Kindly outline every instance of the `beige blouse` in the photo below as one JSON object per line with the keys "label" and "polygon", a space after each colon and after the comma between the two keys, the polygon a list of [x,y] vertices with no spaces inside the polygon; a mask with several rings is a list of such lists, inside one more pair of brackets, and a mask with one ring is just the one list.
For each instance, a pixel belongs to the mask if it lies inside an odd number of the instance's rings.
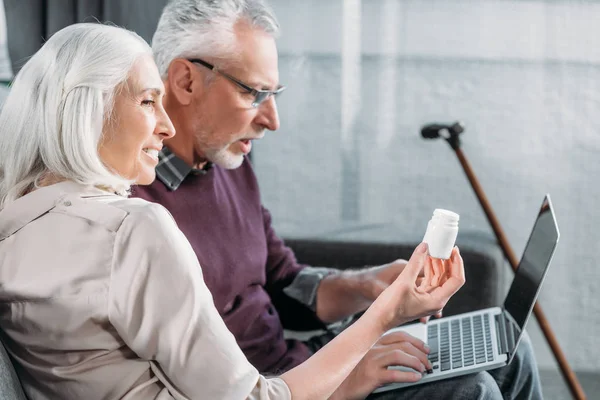
{"label": "beige blouse", "polygon": [[203,280],[202,272],[192,248],[169,214],[162,206],[139,199],[128,199],[68,181],[39,189],[7,205],[0,213],[0,337],[14,360],[27,396],[31,399],[161,399],[291,399],[290,391],[282,379],[266,379],[249,363],[214,307],[212,297]]}

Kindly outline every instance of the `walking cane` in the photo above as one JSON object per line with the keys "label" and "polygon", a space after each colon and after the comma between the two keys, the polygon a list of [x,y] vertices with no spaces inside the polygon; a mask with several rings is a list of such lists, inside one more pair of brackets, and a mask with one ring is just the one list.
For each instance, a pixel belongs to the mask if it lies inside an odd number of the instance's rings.
{"label": "walking cane", "polygon": [[[516,272],[518,265],[518,261],[492,209],[490,204],[469,163],[461,150],[460,135],[464,130],[464,125],[460,122],[456,122],[452,125],[432,124],[424,126],[421,131],[421,135],[426,139],[444,138],[455,152],[464,171],[480,203],[500,245],[504,255]],[[539,304],[536,302],[534,310],[535,315],[546,339],[559,365],[562,374],[565,379],[574,398],[578,400],[585,400],[586,396],[574,372],[570,367],[566,358]]]}

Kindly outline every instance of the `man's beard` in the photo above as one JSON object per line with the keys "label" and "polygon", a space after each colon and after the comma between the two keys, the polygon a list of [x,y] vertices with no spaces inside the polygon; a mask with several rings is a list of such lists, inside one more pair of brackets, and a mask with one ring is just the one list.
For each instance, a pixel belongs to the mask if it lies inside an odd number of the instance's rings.
{"label": "man's beard", "polygon": [[224,147],[219,147],[216,145],[211,145],[201,136],[196,137],[196,144],[202,151],[205,159],[225,169],[235,169],[241,166],[243,162],[243,154],[235,154],[230,151],[231,144],[229,144]]}
{"label": "man's beard", "polygon": [[205,156],[208,160],[217,165],[225,169],[235,169],[241,166],[243,162],[244,156],[243,154],[235,154],[230,151],[228,147],[216,150],[214,149],[207,149],[205,152]]}

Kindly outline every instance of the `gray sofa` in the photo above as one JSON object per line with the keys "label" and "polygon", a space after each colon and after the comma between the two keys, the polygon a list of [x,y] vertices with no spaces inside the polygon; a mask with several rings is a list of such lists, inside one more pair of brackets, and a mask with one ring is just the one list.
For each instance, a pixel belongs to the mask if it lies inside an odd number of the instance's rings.
{"label": "gray sofa", "polygon": [[2,342],[0,342],[0,399],[7,400],[24,400],[27,398],[24,394],[15,370]]}
{"label": "gray sofa", "polygon": [[[18,71],[26,59],[40,47],[46,37],[65,26],[75,22],[94,20],[93,16],[102,21],[107,20],[136,31],[149,41],[166,0],[63,0],[59,1],[39,0],[4,0],[7,20],[8,47],[14,71]],[[293,248],[300,262],[314,265],[347,268],[381,264],[397,258],[408,258],[420,239],[416,237],[399,239],[397,232],[379,232],[364,236],[337,234],[314,236],[308,238],[288,238],[287,244]],[[450,302],[444,312],[448,315],[500,304],[504,292],[503,283],[508,270],[504,264],[502,254],[493,238],[488,234],[461,232],[458,242],[466,266],[467,284]],[[0,341],[0,400],[25,399],[9,356]],[[0,339],[6,340],[0,330]]]}

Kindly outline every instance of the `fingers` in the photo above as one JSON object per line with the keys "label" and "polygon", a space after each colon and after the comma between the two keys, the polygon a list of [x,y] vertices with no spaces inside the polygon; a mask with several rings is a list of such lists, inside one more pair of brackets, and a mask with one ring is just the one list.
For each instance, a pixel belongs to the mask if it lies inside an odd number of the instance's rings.
{"label": "fingers", "polygon": [[[418,372],[423,373],[430,367],[427,367],[428,361],[423,362],[417,357],[401,349],[391,349],[390,351],[386,351],[378,360],[378,366],[384,368],[396,366],[402,367],[406,367],[411,368]],[[410,343],[406,345],[411,346]]]}
{"label": "fingers", "polygon": [[443,285],[438,287],[430,293],[439,301],[443,301],[440,305],[439,309],[443,308],[448,299],[460,289],[465,284],[465,275],[463,261],[457,247],[454,247],[451,258],[451,262],[449,265],[449,277]]}
{"label": "fingers", "polygon": [[429,348],[425,349],[425,344],[422,342],[423,348],[418,348],[410,342],[404,342],[400,344],[400,348],[407,354],[417,358],[426,370],[431,370],[432,366],[428,358]]}
{"label": "fingers", "polygon": [[401,276],[405,277],[411,281],[411,282],[415,282],[417,278],[423,270],[427,256],[427,251],[428,247],[426,243],[422,242],[415,250],[412,255],[408,263],[402,272]]}
{"label": "fingers", "polygon": [[421,291],[429,292],[435,288],[435,287],[443,285],[448,278],[448,265],[451,261],[431,257],[427,257],[425,261],[424,272],[424,280],[418,286]]}
{"label": "fingers", "polygon": [[437,286],[441,284],[442,275],[444,274],[444,269],[443,260],[436,258],[431,258],[431,261],[433,272],[431,283],[432,286]]}
{"label": "fingers", "polygon": [[424,276],[421,282],[418,286],[421,291],[427,291],[431,286],[431,282],[433,274],[433,269],[431,259],[431,257],[426,257],[425,262],[424,268],[423,269],[424,273],[423,274]]}
{"label": "fingers", "polygon": [[411,344],[420,351],[424,353],[428,353],[429,352],[428,348],[424,342],[417,338],[403,331],[395,331],[390,333],[383,336],[378,342],[378,344],[385,345],[389,345],[400,344],[405,342]]}
{"label": "fingers", "polygon": [[448,272],[449,277],[456,277],[464,282],[466,280],[465,277],[464,267],[463,260],[460,254],[459,248],[455,246],[453,249],[451,257],[451,262],[449,267]]}
{"label": "fingers", "polygon": [[454,247],[451,257],[449,261],[448,266],[447,276],[448,276],[447,280],[453,280],[453,285],[459,285],[459,289],[466,281],[465,275],[464,266],[463,260],[460,254],[458,247]]}
{"label": "fingers", "polygon": [[450,264],[452,263],[451,259],[447,259],[449,260],[443,260],[442,263],[442,273],[438,285],[441,286],[448,280],[450,276],[450,271],[449,273],[450,268]]}
{"label": "fingers", "polygon": [[417,372],[404,371],[399,369],[391,368],[382,371],[379,380],[379,386],[394,383],[415,382],[419,381],[423,375]]}
{"label": "fingers", "polygon": [[[379,340],[377,345],[381,346],[378,351],[383,351],[384,353],[388,353],[394,350],[399,350],[418,359],[422,366],[427,370],[432,369],[432,366],[428,359],[429,347],[421,340],[403,331],[397,331],[386,335]],[[386,364],[382,366],[399,365],[409,366],[422,372],[424,370],[419,367],[419,369],[415,368],[414,365],[397,364]],[[382,357],[382,362],[386,362],[389,358]]]}
{"label": "fingers", "polygon": [[[426,324],[431,318],[431,316],[428,316],[420,318],[420,322],[424,324]],[[434,317],[440,319],[438,318],[442,318],[443,314],[441,311],[435,314],[434,313]]]}

